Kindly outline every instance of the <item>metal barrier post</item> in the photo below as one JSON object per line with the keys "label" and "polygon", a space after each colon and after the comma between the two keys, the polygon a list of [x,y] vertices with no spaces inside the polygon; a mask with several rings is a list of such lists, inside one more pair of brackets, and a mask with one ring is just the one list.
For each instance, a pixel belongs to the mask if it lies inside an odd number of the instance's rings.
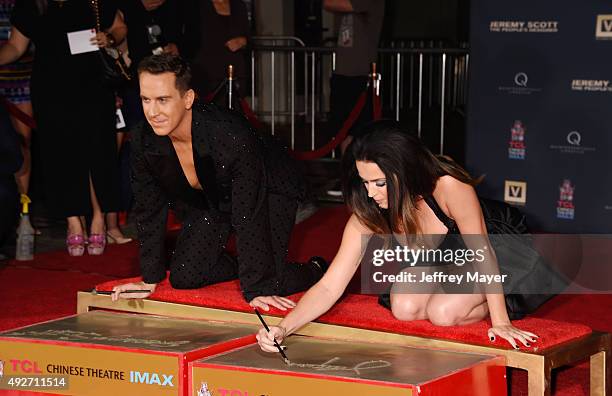
{"label": "metal barrier post", "polygon": [[423,80],[423,53],[419,53],[419,75],[418,98],[418,120],[417,129],[418,137],[421,138],[422,124],[422,102]]}
{"label": "metal barrier post", "polygon": [[453,87],[452,92],[453,94],[451,104],[452,107],[455,107],[457,103],[457,90],[458,86],[459,66],[460,62],[458,58],[456,56],[453,60],[453,66],[452,70],[453,70],[451,77],[452,77],[452,81]]}
{"label": "metal barrier post", "polygon": [[231,110],[233,107],[233,101],[232,103],[233,97],[233,65],[229,64],[231,65],[228,65],[228,108]]}
{"label": "metal barrier post", "polygon": [[311,111],[312,109],[311,118],[311,150],[315,150],[315,53],[313,50],[311,53],[312,58],[311,61],[311,90],[312,88],[311,95]]}
{"label": "metal barrier post", "polygon": [[401,73],[400,74],[401,66],[401,53],[398,52],[396,58],[396,93],[395,102],[396,108],[395,115],[396,121],[399,121],[400,113],[400,93],[401,79],[400,81]]}
{"label": "metal barrier post", "polygon": [[308,77],[309,73],[308,72],[308,53],[304,51],[304,104],[304,108],[305,120],[307,119],[308,115],[308,101],[309,103],[308,95],[309,97],[308,88],[308,83],[309,79]]}
{"label": "metal barrier post", "polygon": [[290,100],[291,106],[291,145],[292,151],[295,147],[295,52],[291,50],[291,67],[290,65],[291,71],[291,96]]}
{"label": "metal barrier post", "polygon": [[272,51],[271,54],[271,133],[274,137],[275,129],[275,51]]}
{"label": "metal barrier post", "polygon": [[[295,45],[275,45],[263,45],[254,47],[251,53],[251,87],[252,105],[256,108],[257,94],[256,89],[265,89],[266,95],[271,91],[271,105],[266,101],[265,106],[258,106],[258,114],[264,114],[268,120],[271,114],[271,129],[273,134],[278,135],[276,116],[284,117],[283,126],[290,123],[290,132],[291,148],[295,150],[314,149],[321,139],[317,138],[321,112],[327,111],[327,103],[325,93],[327,89],[321,86],[326,84],[324,76],[332,72],[336,62],[336,55],[332,47],[302,47]],[[403,106],[417,110],[417,132],[420,137],[429,132],[425,125],[425,110],[430,102],[432,111],[440,105],[439,134],[440,153],[445,153],[446,115],[447,109],[461,108],[466,102],[469,64],[469,57],[466,48],[443,48],[426,41],[423,48],[413,45],[379,49],[380,59],[370,82],[375,95],[380,89],[381,80],[379,80],[381,66],[389,76],[389,93],[385,101],[386,106],[390,105],[395,121],[401,120]],[[271,74],[271,84],[266,84],[262,87],[255,86],[255,80],[260,72],[255,62],[267,61],[269,52],[271,61],[270,72],[266,70],[265,74]],[[296,66],[296,57],[304,56],[304,92],[297,92]],[[296,135],[301,132],[302,114],[305,121],[304,133],[308,133],[308,122],[310,125],[310,144],[304,142],[306,147],[301,147]],[[279,86],[278,75],[287,76],[288,87],[284,88]],[[233,106],[235,84],[231,78],[230,83],[230,105]],[[280,65],[282,70],[278,69],[277,60],[279,52],[284,60]],[[377,99],[376,112],[380,111],[381,94]],[[300,100],[304,100],[304,108],[295,109],[300,105]],[[280,92],[282,103],[276,103]],[[259,52],[260,60],[256,60]]]}
{"label": "metal barrier post", "polygon": [[[465,61],[465,77],[464,81],[466,81],[467,83],[469,76],[469,54],[466,54]],[[468,90],[466,89],[464,84],[464,92],[463,90],[464,98],[464,103],[466,103],[468,98],[467,99],[468,94]]]}
{"label": "metal barrier post", "polygon": [[441,108],[440,131],[440,154],[442,155],[444,152],[444,136],[445,104],[445,91],[446,83],[445,79],[446,73],[446,53],[442,53],[442,70],[441,93]]}
{"label": "metal barrier post", "polygon": [[255,85],[255,51],[251,49],[251,106],[254,112],[255,110],[256,112],[256,106]]}

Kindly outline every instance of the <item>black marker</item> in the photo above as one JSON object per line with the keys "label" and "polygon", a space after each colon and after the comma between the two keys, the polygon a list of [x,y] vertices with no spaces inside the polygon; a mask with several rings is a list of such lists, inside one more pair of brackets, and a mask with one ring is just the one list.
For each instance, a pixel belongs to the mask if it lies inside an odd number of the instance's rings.
{"label": "black marker", "polygon": [[[284,352],[282,348],[274,338],[274,343],[275,345],[278,349],[283,358],[284,362],[288,365],[290,364],[290,361]],[[268,327],[263,318],[257,309],[255,308],[254,310],[262,324],[268,333],[270,331],[269,327]]]}
{"label": "black marker", "polygon": [[[151,293],[151,290],[125,290],[120,292],[120,294],[130,294],[147,293]],[[93,289],[91,293],[95,295],[111,295],[115,293],[112,291],[99,291],[95,289]]]}

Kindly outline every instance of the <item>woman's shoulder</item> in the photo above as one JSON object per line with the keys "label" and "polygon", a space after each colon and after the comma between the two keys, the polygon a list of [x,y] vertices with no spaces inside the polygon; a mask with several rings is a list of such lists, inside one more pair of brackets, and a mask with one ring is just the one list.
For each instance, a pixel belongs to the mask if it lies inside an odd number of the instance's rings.
{"label": "woman's shoulder", "polygon": [[453,203],[460,202],[465,202],[466,200],[476,196],[473,186],[457,179],[450,175],[445,175],[440,177],[437,181],[432,195],[443,211],[448,215],[449,211],[448,207]]}
{"label": "woman's shoulder", "polygon": [[446,198],[450,195],[455,194],[473,194],[474,190],[473,186],[469,184],[459,180],[451,175],[444,175],[437,179],[433,194],[437,200],[439,196],[442,199]]}
{"label": "woman's shoulder", "polygon": [[353,213],[350,217],[345,227],[345,230],[351,230],[359,233],[363,235],[369,235],[374,233],[372,230],[360,221],[356,214]]}
{"label": "woman's shoulder", "polygon": [[463,182],[449,175],[446,175],[439,178],[436,184],[433,194],[434,198],[444,213],[452,219],[456,220],[467,213],[471,213],[475,210],[480,208],[478,198],[475,190],[473,186]]}

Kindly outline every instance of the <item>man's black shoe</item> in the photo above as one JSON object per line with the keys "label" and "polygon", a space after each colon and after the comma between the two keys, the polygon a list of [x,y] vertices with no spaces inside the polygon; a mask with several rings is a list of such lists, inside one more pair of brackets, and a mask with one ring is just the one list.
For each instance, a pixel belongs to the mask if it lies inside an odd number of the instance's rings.
{"label": "man's black shoe", "polygon": [[317,256],[313,256],[308,260],[308,264],[310,264],[316,267],[318,271],[319,271],[323,274],[326,272],[330,265],[323,257]]}

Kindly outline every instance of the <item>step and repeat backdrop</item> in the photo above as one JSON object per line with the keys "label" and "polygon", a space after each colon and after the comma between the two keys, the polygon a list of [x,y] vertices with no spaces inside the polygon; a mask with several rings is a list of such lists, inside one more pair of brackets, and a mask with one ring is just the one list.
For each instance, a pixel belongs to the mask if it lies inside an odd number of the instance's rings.
{"label": "step and repeat backdrop", "polygon": [[528,214],[532,228],[543,231],[569,233],[611,233],[612,226],[612,3],[590,0],[584,2],[543,0],[535,2],[525,0],[503,1],[471,0],[471,19],[470,85],[468,114],[467,167],[473,175],[486,175],[478,189],[479,195],[500,200],[519,206]]}

